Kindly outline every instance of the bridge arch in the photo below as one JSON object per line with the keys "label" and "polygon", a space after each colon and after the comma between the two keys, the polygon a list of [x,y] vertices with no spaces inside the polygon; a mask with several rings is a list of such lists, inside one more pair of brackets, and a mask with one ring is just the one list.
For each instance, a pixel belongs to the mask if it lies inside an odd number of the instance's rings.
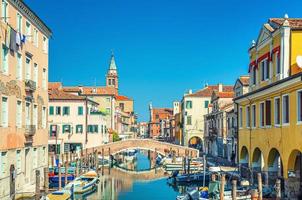
{"label": "bridge arch", "polygon": [[119,142],[114,142],[102,145],[97,147],[91,148],[86,149],[86,153],[91,154],[91,153],[95,153],[96,150],[98,154],[102,154],[105,156],[116,154],[117,152],[121,152],[128,149],[145,149],[153,151],[165,156],[167,151],[171,151],[175,152],[176,156],[187,156],[198,157],[199,155],[199,150],[192,148],[177,145],[169,143],[157,141],[152,139],[126,139],[128,140],[117,141]]}
{"label": "bridge arch", "polygon": [[188,146],[199,150],[203,150],[203,143],[202,139],[198,136],[193,136],[189,139],[188,144]]}

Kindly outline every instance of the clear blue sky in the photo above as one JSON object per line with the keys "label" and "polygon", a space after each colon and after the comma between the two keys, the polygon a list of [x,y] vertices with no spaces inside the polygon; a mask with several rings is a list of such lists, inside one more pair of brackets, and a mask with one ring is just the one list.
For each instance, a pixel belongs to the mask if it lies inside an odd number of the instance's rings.
{"label": "clear blue sky", "polygon": [[172,107],[172,100],[180,100],[184,92],[189,89],[197,90],[202,87],[205,81],[212,85],[221,82],[227,84],[233,84],[238,76],[247,73],[248,57],[247,50],[252,40],[257,38],[261,26],[270,17],[283,17],[286,12],[291,17],[302,17],[301,9],[302,5],[301,0],[286,1],[282,0],[256,0],[252,1],[232,0],[169,0],[64,0],[56,1],[50,0],[38,1],[26,0],[27,4],[42,18],[53,31],[53,36],[50,42],[50,70],[49,81],[63,81],[64,85],[94,85],[95,81],[100,85],[105,85],[105,74],[108,67],[111,49],[114,49],[120,80],[120,93],[132,97],[135,101],[135,109],[139,116],[139,121],[148,119],[148,103],[152,102],[155,107]]}

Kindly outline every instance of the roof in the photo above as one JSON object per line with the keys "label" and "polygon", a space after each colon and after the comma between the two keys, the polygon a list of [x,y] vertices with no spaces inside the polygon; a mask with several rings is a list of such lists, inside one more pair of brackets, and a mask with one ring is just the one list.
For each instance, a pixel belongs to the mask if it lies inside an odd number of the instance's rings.
{"label": "roof", "polygon": [[112,52],[109,68],[109,70],[117,70],[117,68],[115,62],[114,56]]}
{"label": "roof", "polygon": [[302,28],[302,18],[270,18],[268,21],[272,27],[279,28],[280,28],[284,23],[286,19],[288,21],[288,25],[292,28],[294,29],[298,29]]}
{"label": "roof", "polygon": [[132,101],[132,99],[126,96],[120,95],[116,95],[116,100],[119,101]]}
{"label": "roof", "polygon": [[171,114],[172,116],[173,112],[173,109],[171,108],[153,108],[152,110],[154,114]]}
{"label": "roof", "polygon": [[49,100],[85,100],[86,98],[82,96],[79,96],[68,93],[63,91],[59,89],[49,89],[48,93],[49,95]]}
{"label": "roof", "polygon": [[89,87],[75,86],[73,87],[63,87],[63,91],[66,92],[81,92],[81,95],[117,95],[117,89],[116,89],[112,87]]}
{"label": "roof", "polygon": [[[213,92],[213,91],[218,90],[219,90],[219,86],[217,85],[210,85],[194,93],[185,95],[187,97],[211,97],[211,96]],[[223,92],[229,92],[233,91],[233,86],[223,85],[222,84]]]}
{"label": "roof", "polygon": [[243,86],[249,86],[249,83],[250,77],[247,75],[243,76],[240,76],[239,79]]}
{"label": "roof", "polygon": [[49,82],[48,85],[48,89],[58,89],[62,88],[62,83],[60,82]]}
{"label": "roof", "polygon": [[222,98],[233,98],[234,96],[234,92],[233,91],[229,92],[219,92],[215,91],[217,97]]}

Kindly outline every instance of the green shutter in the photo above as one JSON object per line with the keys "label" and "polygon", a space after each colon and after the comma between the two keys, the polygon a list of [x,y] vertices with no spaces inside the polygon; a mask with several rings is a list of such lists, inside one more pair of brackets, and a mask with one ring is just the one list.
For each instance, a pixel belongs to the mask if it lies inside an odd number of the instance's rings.
{"label": "green shutter", "polygon": [[54,113],[54,108],[55,107],[51,106],[49,108],[49,115],[53,115]]}
{"label": "green shutter", "polygon": [[209,101],[207,99],[205,102],[205,108],[208,108]]}
{"label": "green shutter", "polygon": [[84,107],[80,106],[78,108],[78,115],[83,115],[83,108]]}

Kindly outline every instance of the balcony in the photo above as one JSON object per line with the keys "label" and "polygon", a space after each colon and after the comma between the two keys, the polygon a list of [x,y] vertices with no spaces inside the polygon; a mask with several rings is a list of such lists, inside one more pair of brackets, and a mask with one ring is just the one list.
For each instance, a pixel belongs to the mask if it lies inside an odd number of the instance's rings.
{"label": "balcony", "polygon": [[34,125],[26,125],[25,128],[25,136],[33,136],[36,132],[36,126]]}
{"label": "balcony", "polygon": [[26,79],[25,82],[25,90],[28,91],[32,92],[36,90],[36,82],[32,80]]}

